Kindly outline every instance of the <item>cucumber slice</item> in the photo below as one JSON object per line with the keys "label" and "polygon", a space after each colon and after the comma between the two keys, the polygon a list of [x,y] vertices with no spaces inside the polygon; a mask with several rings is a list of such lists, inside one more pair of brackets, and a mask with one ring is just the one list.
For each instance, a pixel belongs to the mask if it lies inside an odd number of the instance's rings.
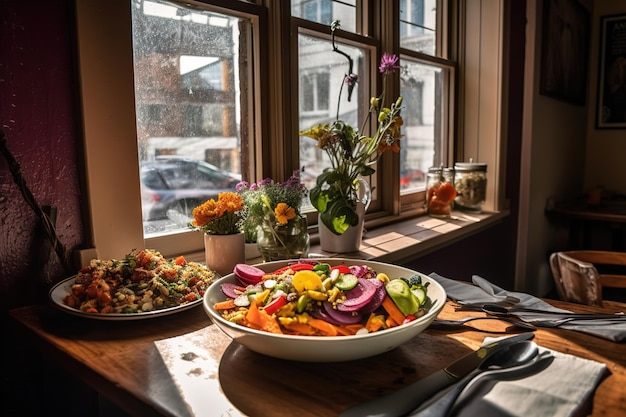
{"label": "cucumber slice", "polygon": [[343,291],[347,291],[355,288],[358,283],[358,279],[355,275],[351,274],[341,274],[335,282],[335,286],[339,289]]}
{"label": "cucumber slice", "polygon": [[425,289],[422,285],[418,285],[411,289],[412,293],[415,295],[419,302],[419,304],[421,307],[424,303],[426,299],[427,293]]}

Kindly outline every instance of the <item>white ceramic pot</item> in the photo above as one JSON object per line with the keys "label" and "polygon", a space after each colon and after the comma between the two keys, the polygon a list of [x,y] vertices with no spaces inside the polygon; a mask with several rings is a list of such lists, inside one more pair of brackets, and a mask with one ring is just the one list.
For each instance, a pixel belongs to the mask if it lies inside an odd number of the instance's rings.
{"label": "white ceramic pot", "polygon": [[232,273],[235,265],[239,263],[245,263],[246,258],[245,253],[245,238],[243,233],[223,235],[215,235],[205,234],[204,237],[206,266],[217,273],[222,276]]}
{"label": "white ceramic pot", "polygon": [[320,244],[322,251],[336,253],[347,253],[359,251],[363,235],[363,229],[365,206],[363,203],[357,203],[357,213],[359,217],[358,225],[349,227],[347,231],[340,235],[335,234],[322,223],[318,215],[318,224],[320,240]]}

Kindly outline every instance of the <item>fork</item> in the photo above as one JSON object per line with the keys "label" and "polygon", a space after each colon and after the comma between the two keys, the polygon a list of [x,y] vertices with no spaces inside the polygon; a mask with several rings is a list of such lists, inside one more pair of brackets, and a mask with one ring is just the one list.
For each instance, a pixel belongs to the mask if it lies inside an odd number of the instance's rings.
{"label": "fork", "polygon": [[[432,322],[431,326],[455,326],[470,327],[475,330],[482,331],[487,331],[485,330],[479,329],[472,326],[465,326],[465,324],[471,321],[482,320],[494,320],[508,323],[520,329],[527,331],[533,331],[537,329],[534,325],[518,320],[512,319],[505,317],[492,317],[488,316],[484,317],[480,317],[467,317],[460,319],[454,320],[436,319]],[[488,331],[494,333],[501,333],[499,332],[494,332]]]}
{"label": "fork", "polygon": [[499,301],[489,302],[471,302],[455,301],[456,304],[455,309],[457,311],[482,311],[485,306],[494,305],[508,310],[518,304],[520,300],[514,297],[506,297],[508,298]]}

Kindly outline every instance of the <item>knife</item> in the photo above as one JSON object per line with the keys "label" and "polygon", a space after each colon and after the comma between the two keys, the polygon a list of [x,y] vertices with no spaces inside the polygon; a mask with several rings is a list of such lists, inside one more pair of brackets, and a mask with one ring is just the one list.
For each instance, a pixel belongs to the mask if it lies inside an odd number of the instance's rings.
{"label": "knife", "polygon": [[[529,340],[534,337],[534,333],[524,333],[510,337],[500,339],[464,356],[448,366],[414,383],[400,389],[386,396],[380,397],[357,405],[341,413],[339,417],[394,417],[403,416],[411,412],[420,404],[429,399],[435,394],[455,383],[475,369],[487,358],[497,351],[501,349],[524,340]],[[413,401],[405,401],[408,396]]]}

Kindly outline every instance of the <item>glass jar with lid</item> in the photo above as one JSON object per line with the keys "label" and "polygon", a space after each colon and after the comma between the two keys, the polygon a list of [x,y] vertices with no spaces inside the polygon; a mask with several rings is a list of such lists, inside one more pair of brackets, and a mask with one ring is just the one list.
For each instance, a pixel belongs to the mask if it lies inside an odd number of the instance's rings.
{"label": "glass jar with lid", "polygon": [[455,207],[460,210],[477,213],[482,212],[482,207],[486,199],[487,183],[487,165],[483,163],[475,163],[471,161],[466,163],[462,162],[455,163],[455,171],[454,184],[456,191]]}
{"label": "glass jar with lid", "polygon": [[430,167],[427,174],[426,195],[426,207],[428,214],[434,217],[446,217],[450,216],[453,206],[456,194],[453,181],[454,177],[454,172],[452,168],[434,167]]}

